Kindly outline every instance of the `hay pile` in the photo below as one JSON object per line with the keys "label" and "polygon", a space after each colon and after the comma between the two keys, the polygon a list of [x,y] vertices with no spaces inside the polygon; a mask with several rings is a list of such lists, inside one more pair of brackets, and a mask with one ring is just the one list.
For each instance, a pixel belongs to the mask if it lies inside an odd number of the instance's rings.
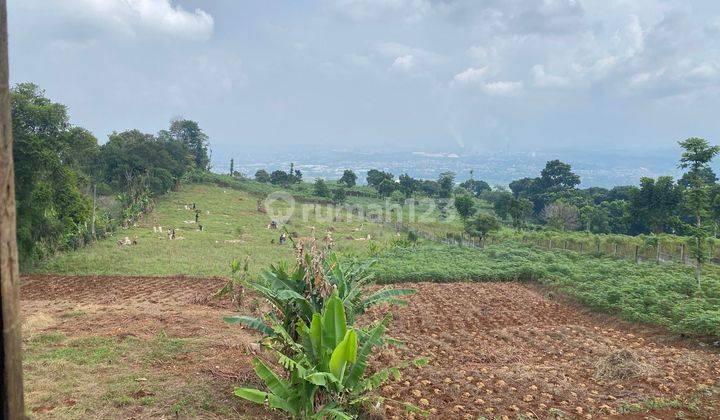
{"label": "hay pile", "polygon": [[651,364],[646,362],[636,353],[629,349],[621,349],[611,353],[599,361],[596,366],[595,377],[600,380],[607,381],[619,381],[631,379],[643,379],[654,375],[657,369]]}

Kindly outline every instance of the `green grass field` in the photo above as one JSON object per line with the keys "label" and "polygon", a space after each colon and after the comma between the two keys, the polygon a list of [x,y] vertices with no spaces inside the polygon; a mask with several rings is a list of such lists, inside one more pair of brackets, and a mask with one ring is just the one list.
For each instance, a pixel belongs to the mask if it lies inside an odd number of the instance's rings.
{"label": "green grass field", "polygon": [[[119,230],[109,237],[77,251],[60,254],[42,262],[31,269],[31,273],[44,273],[86,275],[162,275],[223,276],[229,274],[229,264],[234,258],[243,259],[249,255],[251,273],[255,273],[273,263],[294,258],[290,243],[282,246],[277,244],[282,228],[302,236],[312,235],[313,228],[316,236],[323,237],[328,228],[332,228],[337,251],[343,254],[365,254],[369,242],[380,242],[392,239],[395,233],[373,223],[363,223],[357,219],[346,221],[333,221],[327,206],[297,203],[293,217],[278,230],[267,229],[271,216],[257,211],[257,197],[246,192],[204,184],[187,185],[179,192],[168,193],[159,200],[156,209],[133,227]],[[205,230],[199,231],[194,221],[194,211],[185,209],[185,205],[195,202],[201,212],[199,221]],[[126,238],[137,238],[137,245],[119,246],[116,241]],[[170,240],[167,234],[168,228],[175,228],[178,239]],[[153,232],[155,226],[163,226],[163,233]],[[274,207],[280,212],[285,207],[279,204]],[[307,215],[307,221],[303,221],[303,209]],[[342,213],[340,218],[345,220],[349,215]],[[315,217],[316,209],[322,217]]]}

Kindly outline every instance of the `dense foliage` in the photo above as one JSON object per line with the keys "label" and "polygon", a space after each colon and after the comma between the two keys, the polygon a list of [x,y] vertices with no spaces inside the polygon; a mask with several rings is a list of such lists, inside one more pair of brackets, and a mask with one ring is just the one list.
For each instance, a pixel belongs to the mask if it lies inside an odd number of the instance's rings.
{"label": "dense foliage", "polygon": [[[152,197],[165,193],[178,184],[187,173],[194,170],[206,171],[209,167],[208,138],[194,121],[179,119],[171,121],[169,130],[163,130],[156,136],[135,130],[112,133],[102,146],[88,130],[70,124],[66,106],[51,101],[38,86],[24,82],[13,87],[11,92],[18,227],[18,239],[21,261],[25,264],[58,250],[75,248],[93,239],[92,233],[93,195],[116,196],[124,208],[115,223],[126,223],[148,208]],[[96,235],[111,227],[111,215],[101,212],[95,216]]]}

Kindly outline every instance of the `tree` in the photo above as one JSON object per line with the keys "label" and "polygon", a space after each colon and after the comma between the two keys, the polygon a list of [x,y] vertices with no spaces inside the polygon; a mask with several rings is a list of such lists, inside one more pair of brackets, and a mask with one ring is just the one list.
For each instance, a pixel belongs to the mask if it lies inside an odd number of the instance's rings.
{"label": "tree", "polygon": [[290,176],[285,171],[279,170],[274,170],[270,175],[270,182],[274,185],[281,185],[285,186],[289,184],[290,182]]}
{"label": "tree", "polygon": [[641,178],[640,183],[640,188],[633,192],[629,210],[631,224],[635,226],[635,229],[644,232],[650,231],[657,234],[670,231],[670,222],[677,216],[678,208],[682,200],[682,194],[681,190],[674,182],[671,176],[661,176],[656,179],[645,177]]}
{"label": "tree", "polygon": [[187,145],[193,156],[194,160],[195,168],[202,171],[207,171],[210,167],[209,144],[208,137],[200,128],[197,122],[186,119],[179,118],[171,120],[169,131],[170,135],[175,139]]}
{"label": "tree", "polygon": [[701,216],[706,210],[709,203],[706,189],[709,184],[714,183],[716,178],[708,166],[710,162],[720,151],[720,146],[710,146],[708,142],[704,139],[698,138],[690,138],[678,143],[684,149],[680,161],[679,168],[685,169],[689,169],[687,174],[688,194],[688,202],[695,219],[695,227],[701,227]]}
{"label": "tree", "polygon": [[523,227],[528,219],[532,216],[533,208],[533,203],[529,200],[525,198],[518,198],[520,199],[513,198],[509,205],[508,214],[512,221],[512,225],[515,229],[519,229]]}
{"label": "tree", "polygon": [[330,195],[330,191],[327,185],[323,179],[321,178],[317,178],[314,183],[314,191],[315,195],[322,197],[329,197]]}
{"label": "tree", "polygon": [[473,193],[475,197],[479,197],[482,193],[487,191],[491,191],[491,187],[487,182],[479,180],[469,179],[459,185],[461,187]]}
{"label": "tree", "polygon": [[535,196],[536,189],[538,182],[538,178],[522,178],[511,182],[509,185],[510,190],[512,191],[516,198],[524,197],[526,198],[530,198]]}
{"label": "tree", "polygon": [[579,211],[577,207],[563,202],[556,202],[546,206],[542,212],[542,217],[548,225],[555,229],[566,231],[575,230],[579,224]]}
{"label": "tree", "polygon": [[610,228],[608,211],[604,208],[599,206],[589,205],[580,208],[580,219],[583,227],[586,231],[594,233],[607,233]]}
{"label": "tree", "polygon": [[234,174],[234,160],[235,159],[231,158],[230,163],[230,175],[233,176]]}
{"label": "tree", "polygon": [[415,179],[410,176],[407,173],[399,176],[399,189],[406,197],[410,197],[419,187],[419,182]]}
{"label": "tree", "polygon": [[501,226],[500,221],[494,216],[484,213],[478,213],[475,217],[465,220],[465,230],[469,235],[481,238],[482,239],[486,237],[490,233],[499,230]]}
{"label": "tree", "polygon": [[707,214],[709,206],[708,183],[708,171],[712,173],[708,166],[711,161],[720,151],[720,146],[710,146],[706,140],[699,138],[690,138],[678,143],[684,150],[681,157],[679,167],[685,169],[689,169],[687,176],[688,185],[685,198],[685,204],[694,218],[695,226],[691,231],[695,240],[694,255],[696,259],[695,277],[699,288],[702,264],[708,259],[704,248],[707,238],[707,232],[702,223],[702,218]]}
{"label": "tree", "polygon": [[493,198],[493,206],[494,210],[497,215],[501,220],[505,220],[509,215],[510,210],[512,203],[514,199],[511,193],[503,192],[498,191]]}
{"label": "tree", "polygon": [[720,153],[720,146],[710,146],[707,140],[699,138],[689,138],[678,143],[684,150],[681,157],[679,167],[683,169],[688,169],[697,176],[699,176],[699,171],[708,168],[708,165],[717,154]]}
{"label": "tree", "polygon": [[455,182],[455,173],[448,171],[449,172],[444,172],[440,174],[438,181],[440,187],[439,194],[440,198],[449,198],[452,194]]}
{"label": "tree", "polygon": [[377,188],[378,193],[383,197],[387,197],[391,195],[396,189],[397,185],[393,180],[385,178],[380,184]]}
{"label": "tree", "polygon": [[333,190],[333,201],[336,203],[341,203],[346,200],[347,194],[346,189],[341,186],[339,186],[339,187]]}
{"label": "tree", "polygon": [[386,180],[390,181],[394,181],[394,176],[387,172],[380,171],[375,169],[372,169],[367,172],[367,176],[366,178],[367,184],[377,189],[378,189],[382,182]]}
{"label": "tree", "polygon": [[466,219],[473,215],[475,211],[475,205],[474,201],[472,197],[468,195],[461,195],[455,198],[454,203],[456,210],[462,219]]}
{"label": "tree", "polygon": [[345,169],[342,176],[338,182],[341,183],[345,184],[348,188],[353,188],[356,184],[357,176],[352,170],[348,169]]}
{"label": "tree", "polygon": [[62,157],[70,161],[69,141],[72,137],[69,128],[67,110],[64,105],[50,101],[39,87],[33,84],[25,83],[14,86],[11,93],[14,167],[15,198],[17,215],[17,238],[21,259],[26,262],[54,250],[63,244],[61,239],[77,232],[90,216],[90,202],[78,189],[78,175],[69,163],[81,166],[80,161],[64,163]]}
{"label": "tree", "polygon": [[258,170],[257,170],[254,177],[257,182],[266,183],[270,183],[271,181],[271,177],[269,173],[265,170],[264,169],[260,169]]}
{"label": "tree", "polygon": [[547,161],[545,168],[541,171],[541,175],[539,179],[541,187],[548,191],[559,191],[574,189],[580,182],[579,176],[572,172],[569,164],[561,162],[560,160]]}
{"label": "tree", "polygon": [[440,187],[439,183],[437,181],[429,180],[423,180],[419,182],[419,190],[423,193],[429,197],[433,197],[439,195]]}

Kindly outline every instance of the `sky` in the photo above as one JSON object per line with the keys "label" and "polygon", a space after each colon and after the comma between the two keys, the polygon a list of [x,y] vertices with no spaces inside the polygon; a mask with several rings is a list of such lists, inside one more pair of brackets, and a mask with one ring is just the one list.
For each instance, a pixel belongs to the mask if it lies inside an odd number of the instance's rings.
{"label": "sky", "polygon": [[170,119],[179,116],[197,120],[210,137],[214,151],[230,155],[316,146],[366,151],[411,150],[498,152],[672,149],[679,140],[696,135],[720,143],[720,0],[320,0],[316,1],[218,0],[8,0],[11,83],[30,81],[40,85],[51,99],[68,105],[72,123],[90,129],[103,143],[111,132],[134,128],[153,133],[167,126]]}

